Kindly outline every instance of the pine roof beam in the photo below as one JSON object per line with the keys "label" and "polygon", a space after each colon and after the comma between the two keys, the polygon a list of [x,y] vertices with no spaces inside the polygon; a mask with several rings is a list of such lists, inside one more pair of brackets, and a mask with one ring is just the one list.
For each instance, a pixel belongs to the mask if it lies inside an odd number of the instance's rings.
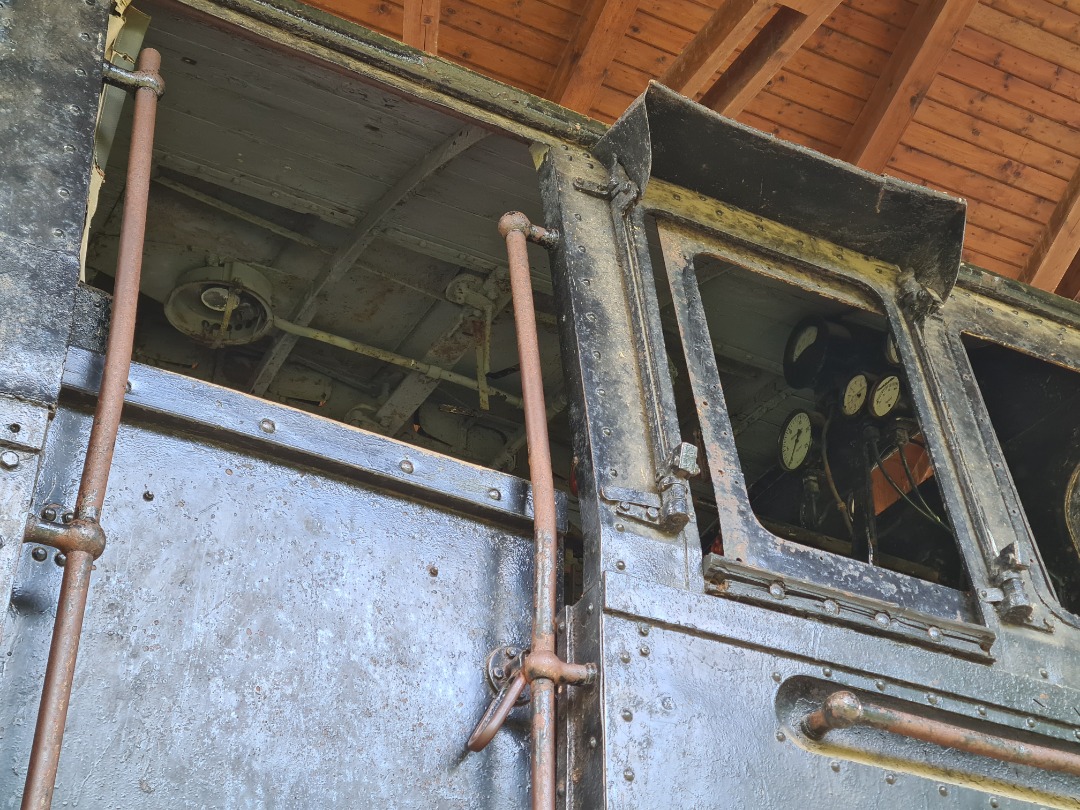
{"label": "pine roof beam", "polygon": [[603,83],[607,69],[614,57],[638,6],[638,0],[592,0],[586,5],[573,35],[549,83],[546,94],[548,98],[564,106],[586,114],[591,111],[596,96]]}
{"label": "pine roof beam", "polygon": [[405,0],[404,7],[403,40],[406,44],[434,55],[438,54],[439,21],[441,0]]}
{"label": "pine roof beam", "polygon": [[1070,181],[1063,196],[1057,204],[1039,238],[1029,254],[1027,262],[1020,275],[1019,280],[1048,291],[1056,291],[1065,279],[1071,264],[1075,264],[1077,255],[1080,250],[1080,168]]}
{"label": "pine roof beam", "polygon": [[773,78],[835,10],[839,0],[819,0],[809,13],[782,5],[746,47],[701,98],[700,103],[728,117],[737,116]]}
{"label": "pine roof beam", "polygon": [[692,98],[702,91],[731,55],[773,8],[774,0],[724,0],[721,4],[661,77],[660,82],[675,91]]}
{"label": "pine roof beam", "polygon": [[952,48],[978,0],[926,0],[919,8],[886,66],[862,112],[853,127],[840,157],[874,173],[882,171],[895,151],[903,134],[936,75],[942,61]]}

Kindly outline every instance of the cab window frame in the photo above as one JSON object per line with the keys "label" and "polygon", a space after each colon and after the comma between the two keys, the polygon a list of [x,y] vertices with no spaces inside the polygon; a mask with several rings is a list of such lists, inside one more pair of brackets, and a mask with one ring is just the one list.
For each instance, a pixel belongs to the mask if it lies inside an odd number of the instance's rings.
{"label": "cab window frame", "polygon": [[[929,357],[918,326],[905,316],[899,304],[898,268],[867,259],[873,278],[844,269],[843,261],[854,253],[811,237],[799,241],[800,248],[807,242],[820,261],[810,261],[777,251],[775,246],[709,229],[663,210],[649,211],[658,245],[658,287],[670,289],[706,451],[702,464],[710,466],[725,549],[723,558],[711,562],[766,570],[782,578],[798,579],[842,593],[892,604],[901,610],[984,627],[995,624],[973,592],[988,580],[986,558],[979,551],[968,514],[969,503],[954,473],[951,450],[939,426],[940,415],[928,406],[940,394],[927,385],[935,376],[925,368]],[[972,592],[967,592],[789,541],[765,529],[750,507],[748,492],[715,359],[708,351],[693,348],[711,346],[708,327],[698,288],[696,261],[703,256],[737,265],[753,273],[883,316],[894,334],[912,389],[912,403],[919,419]],[[698,340],[687,340],[687,334],[698,335]]]}

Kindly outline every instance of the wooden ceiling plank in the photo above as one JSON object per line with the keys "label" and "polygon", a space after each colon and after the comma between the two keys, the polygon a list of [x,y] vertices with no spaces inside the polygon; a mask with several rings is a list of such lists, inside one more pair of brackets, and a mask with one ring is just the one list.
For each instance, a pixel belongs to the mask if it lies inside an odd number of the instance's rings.
{"label": "wooden ceiling plank", "polygon": [[406,44],[434,55],[438,53],[439,20],[441,0],[405,0],[404,5],[403,34],[403,40]]}
{"label": "wooden ceiling plank", "polygon": [[749,44],[704,94],[700,100],[702,104],[724,115],[735,116],[766,86],[829,16],[838,4],[837,0],[823,0],[810,15],[785,6],[780,7]]}
{"label": "wooden ceiling plank", "polygon": [[978,0],[929,0],[915,16],[885,68],[862,114],[850,133],[843,154],[844,159],[870,171],[879,172],[885,167],[921,100]]}
{"label": "wooden ceiling plank", "polygon": [[548,86],[546,97],[572,109],[588,114],[603,81],[606,69],[613,59],[637,8],[638,0],[590,0]]}
{"label": "wooden ceiling plank", "polygon": [[1080,249],[1080,171],[1077,171],[1069,183],[1064,195],[1060,199],[1038,241],[1033,247],[1019,279],[1036,287],[1053,292],[1057,289]]}
{"label": "wooden ceiling plank", "polygon": [[701,29],[686,46],[664,74],[659,81],[679,93],[693,98],[703,89],[736,49],[749,35],[774,6],[773,0],[724,0]]}

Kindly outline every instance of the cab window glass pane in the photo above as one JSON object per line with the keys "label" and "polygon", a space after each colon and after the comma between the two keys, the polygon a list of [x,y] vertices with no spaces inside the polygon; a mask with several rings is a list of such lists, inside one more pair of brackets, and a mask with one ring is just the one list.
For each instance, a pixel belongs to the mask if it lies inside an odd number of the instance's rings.
{"label": "cab window glass pane", "polygon": [[1008,348],[965,336],[964,343],[982,396],[1050,580],[1063,607],[1080,614],[1080,374]]}

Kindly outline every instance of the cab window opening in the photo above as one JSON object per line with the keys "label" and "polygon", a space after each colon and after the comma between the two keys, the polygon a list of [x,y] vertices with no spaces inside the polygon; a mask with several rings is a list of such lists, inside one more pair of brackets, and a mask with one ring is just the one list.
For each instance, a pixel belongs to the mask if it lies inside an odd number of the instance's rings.
{"label": "cab window opening", "polygon": [[[883,316],[715,258],[699,255],[695,269],[711,345],[750,506],[756,520],[771,534],[789,541],[957,589],[968,589],[967,576],[910,395],[910,380]],[[669,366],[684,437],[692,435],[706,454],[698,410],[672,304],[661,304]],[[707,467],[693,487],[703,554],[725,554],[721,517]]]}
{"label": "cab window opening", "polygon": [[1080,414],[1080,374],[1020,351],[966,334],[961,338],[993,429],[1013,481],[1049,582],[1063,608],[1080,615]]}

